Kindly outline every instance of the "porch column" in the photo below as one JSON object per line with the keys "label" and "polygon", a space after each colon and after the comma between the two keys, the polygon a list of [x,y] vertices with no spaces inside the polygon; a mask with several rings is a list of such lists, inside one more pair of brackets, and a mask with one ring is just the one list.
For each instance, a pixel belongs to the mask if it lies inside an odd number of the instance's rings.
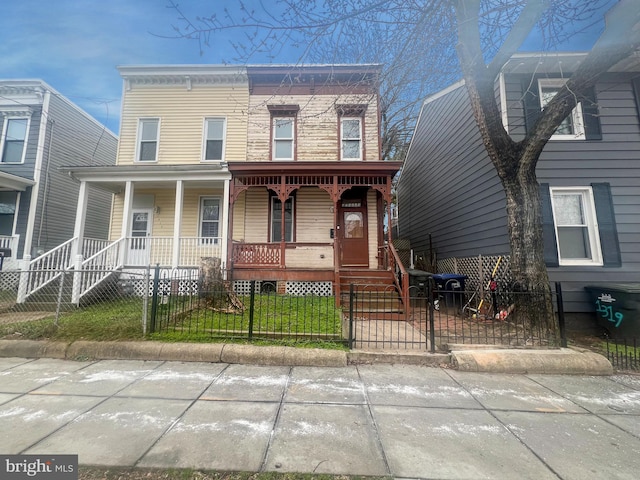
{"label": "porch column", "polygon": [[288,197],[286,193],[286,176],[282,174],[281,179],[281,186],[279,196],[281,203],[281,227],[280,256],[280,268],[286,268],[286,257],[285,259],[286,251],[286,225],[285,204]]}
{"label": "porch column", "polygon": [[229,231],[231,219],[230,216],[230,204],[229,200],[230,196],[230,180],[226,179],[224,182],[222,213],[221,243],[221,258],[223,270],[227,268]]}
{"label": "porch column", "polygon": [[85,230],[87,208],[88,206],[88,190],[86,181],[81,181],[79,191],[74,230],[75,243],[72,245],[70,263],[74,262],[77,255],[83,255],[84,230]]}
{"label": "porch column", "polygon": [[[126,181],[125,192],[123,207],[121,231],[121,237],[125,238],[128,237],[131,224],[134,189],[133,182],[131,181]],[[127,264],[128,243],[125,239],[124,243],[124,247],[121,252],[122,258],[121,264]]]}
{"label": "porch column", "polygon": [[173,245],[172,260],[172,267],[176,269],[179,265],[180,259],[180,246],[181,222],[183,206],[184,188],[183,180],[177,180],[176,183],[175,202],[174,223]]}

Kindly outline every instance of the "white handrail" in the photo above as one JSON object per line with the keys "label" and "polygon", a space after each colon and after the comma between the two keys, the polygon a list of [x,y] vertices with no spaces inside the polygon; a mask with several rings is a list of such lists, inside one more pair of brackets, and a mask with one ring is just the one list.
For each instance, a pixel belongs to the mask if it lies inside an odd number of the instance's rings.
{"label": "white handrail", "polygon": [[72,253],[77,242],[77,237],[74,237],[55,248],[26,263],[25,268],[26,274],[21,275],[19,288],[18,303],[23,303],[26,298],[35,293],[61,276],[64,271],[72,267],[71,259]]}
{"label": "white handrail", "polygon": [[76,272],[74,275],[74,283],[72,295],[72,303],[78,304],[80,299],[113,273],[123,267],[123,254],[126,243],[126,238],[123,237],[110,244],[92,256],[83,261],[79,258],[76,264]]}

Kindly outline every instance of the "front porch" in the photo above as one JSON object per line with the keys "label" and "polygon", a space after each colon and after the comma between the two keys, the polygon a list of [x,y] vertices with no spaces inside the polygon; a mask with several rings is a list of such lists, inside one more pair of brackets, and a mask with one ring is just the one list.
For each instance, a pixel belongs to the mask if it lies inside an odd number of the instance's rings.
{"label": "front porch", "polygon": [[391,199],[391,180],[401,165],[397,162],[318,162],[252,162],[230,164],[229,169],[233,176],[230,187],[230,220],[231,243],[229,247],[229,265],[233,272],[233,278],[242,280],[267,279],[279,281],[283,284],[304,282],[331,283],[334,296],[339,299],[341,288],[341,272],[353,269],[372,272],[388,269],[380,249],[385,245],[384,230],[384,216],[389,214]]}

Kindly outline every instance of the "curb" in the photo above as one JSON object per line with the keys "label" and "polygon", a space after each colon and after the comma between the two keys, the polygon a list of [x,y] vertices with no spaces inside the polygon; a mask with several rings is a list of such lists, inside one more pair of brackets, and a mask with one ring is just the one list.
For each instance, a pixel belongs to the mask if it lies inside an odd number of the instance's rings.
{"label": "curb", "polygon": [[529,350],[485,349],[452,351],[452,363],[459,371],[476,372],[523,374],[554,374],[577,375],[613,375],[613,369],[611,363],[603,356],[590,351],[565,348],[554,350]]}
{"label": "curb", "polygon": [[0,340],[0,357],[40,358],[44,357],[71,360],[154,360],[192,362],[235,363],[262,365],[303,366],[320,366],[343,367],[347,365],[347,352],[343,351],[319,349],[300,349],[292,347],[277,347],[236,344],[167,343],[161,342],[113,342],[79,341],[70,343],[23,340]]}
{"label": "curb", "polygon": [[[544,350],[483,348],[453,350],[449,353],[436,353],[401,351],[375,351],[357,350],[349,352],[333,350],[270,346],[259,346],[240,344],[220,344],[145,342],[100,342],[96,341],[54,342],[27,340],[0,340],[0,357],[49,358],[72,360],[148,360],[289,366],[337,367],[361,364],[397,364],[431,366],[457,369],[468,372],[524,374],[612,375],[613,371],[611,363],[603,356],[584,349],[567,348]],[[457,344],[454,348],[463,348]]]}

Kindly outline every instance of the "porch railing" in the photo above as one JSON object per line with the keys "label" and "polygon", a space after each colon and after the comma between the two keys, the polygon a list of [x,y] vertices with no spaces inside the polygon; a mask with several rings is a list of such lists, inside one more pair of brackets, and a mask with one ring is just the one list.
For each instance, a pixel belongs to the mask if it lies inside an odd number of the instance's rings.
{"label": "porch railing", "polygon": [[[199,266],[202,257],[215,257],[222,258],[222,237],[180,237],[180,241],[179,266]],[[226,258],[221,260],[226,263]]]}
{"label": "porch railing", "polygon": [[145,266],[159,264],[163,266],[199,266],[201,257],[222,257],[222,237],[179,237],[179,243],[177,265],[174,265],[174,237],[159,237],[126,237],[127,258],[126,265]]}
{"label": "porch railing", "polygon": [[87,259],[93,256],[100,251],[105,248],[110,244],[109,240],[98,239],[92,238],[84,238],[83,243],[82,254],[85,259]]}
{"label": "porch railing", "polygon": [[400,293],[404,305],[408,307],[410,300],[409,293],[410,279],[408,273],[404,267],[396,250],[393,244],[387,244],[380,248],[383,266],[383,268],[390,270],[394,273],[394,284]]}
{"label": "porch railing", "polygon": [[27,296],[31,295],[57,279],[61,274],[61,272],[71,267],[73,250],[77,240],[76,236],[55,248],[36,258],[31,260],[29,255],[25,255],[24,260],[26,264],[20,276],[17,300],[18,303],[22,303],[26,300]]}
{"label": "porch railing", "polygon": [[231,259],[234,265],[268,266],[281,265],[281,247],[280,243],[233,243]]}
{"label": "porch railing", "polygon": [[6,236],[2,235],[0,237],[0,248],[5,249],[10,249],[11,255],[4,258],[3,261],[3,269],[13,268],[16,263],[16,258],[18,253],[19,239],[19,235]]}
{"label": "porch railing", "polygon": [[123,253],[127,240],[123,237],[110,244],[82,262],[82,256],[78,256],[75,263],[75,271],[72,294],[72,303],[77,305],[82,297],[88,293],[114,272],[123,267]]}

